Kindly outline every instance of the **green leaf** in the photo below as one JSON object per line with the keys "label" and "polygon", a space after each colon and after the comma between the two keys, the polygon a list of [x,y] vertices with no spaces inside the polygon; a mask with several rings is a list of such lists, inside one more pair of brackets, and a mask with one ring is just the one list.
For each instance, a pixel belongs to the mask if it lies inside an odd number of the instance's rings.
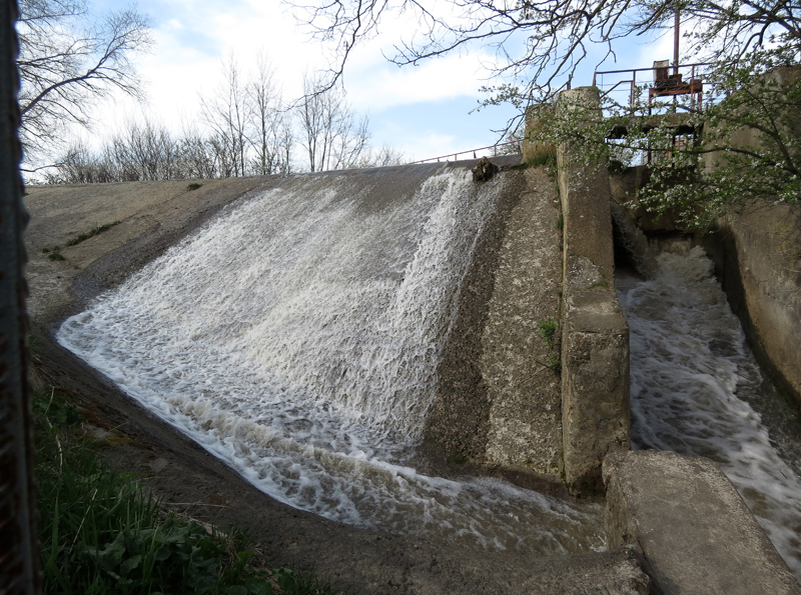
{"label": "green leaf", "polygon": [[142,557],[141,555],[134,555],[123,562],[120,566],[120,573],[125,574],[138,567],[141,561]]}
{"label": "green leaf", "polygon": [[291,569],[282,567],[274,570],[274,574],[280,587],[285,590],[293,590],[297,589],[297,581]]}
{"label": "green leaf", "polygon": [[248,592],[252,595],[273,595],[273,589],[272,584],[262,579],[255,577],[250,577],[244,582]]}

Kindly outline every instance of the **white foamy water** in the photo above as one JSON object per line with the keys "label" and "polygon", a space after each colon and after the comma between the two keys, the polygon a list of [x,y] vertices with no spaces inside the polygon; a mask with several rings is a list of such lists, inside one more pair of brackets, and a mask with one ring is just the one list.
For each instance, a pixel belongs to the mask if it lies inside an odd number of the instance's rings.
{"label": "white foamy water", "polygon": [[504,183],[501,179],[485,184],[479,193],[466,170],[442,171],[422,181],[416,192],[383,202],[370,195],[372,185],[348,176],[302,176],[228,209],[204,228],[131,277],[120,288],[99,298],[88,310],[65,321],[56,338],[156,414],[184,432],[268,494],[285,503],[341,522],[389,531],[442,536],[495,548],[515,548],[549,555],[602,548],[601,510],[598,505],[575,506],[492,479],[456,480],[427,476],[414,468],[413,458],[437,384],[436,367],[456,309],[456,299],[478,236]]}
{"label": "white foamy water", "polygon": [[739,321],[729,308],[725,295],[714,277],[712,264],[699,246],[680,254],[663,253],[659,256],[655,279],[643,281],[622,278],[618,284],[620,300],[630,324],[631,354],[632,439],[636,447],[670,450],[686,455],[709,457],[717,462],[732,482],[797,577],[801,580],[801,480],[779,455],[759,414],[746,402],[763,397],[759,370],[748,347]]}

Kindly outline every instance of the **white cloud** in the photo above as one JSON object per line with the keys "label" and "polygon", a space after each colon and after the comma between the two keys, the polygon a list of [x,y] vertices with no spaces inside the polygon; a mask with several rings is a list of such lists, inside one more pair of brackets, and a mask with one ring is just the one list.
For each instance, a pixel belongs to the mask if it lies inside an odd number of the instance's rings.
{"label": "white cloud", "polygon": [[466,96],[476,98],[480,96],[478,90],[482,83],[477,75],[480,71],[479,56],[462,57],[453,55],[438,59],[427,61],[420,65],[400,68],[390,65],[384,65],[367,72],[363,70],[356,76],[348,76],[348,91],[353,105],[358,109],[379,110],[394,106],[449,99]]}

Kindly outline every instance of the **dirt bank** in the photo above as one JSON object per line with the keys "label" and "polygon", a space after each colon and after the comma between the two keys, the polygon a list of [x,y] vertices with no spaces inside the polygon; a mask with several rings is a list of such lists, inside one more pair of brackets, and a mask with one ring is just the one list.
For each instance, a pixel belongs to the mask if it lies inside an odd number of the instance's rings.
{"label": "dirt bank", "polygon": [[[644,578],[632,556],[626,552],[539,559],[510,552],[479,552],[425,540],[352,528],[289,508],[264,495],[197,445],[149,413],[51,340],[53,330],[65,316],[81,310],[89,299],[111,287],[231,203],[249,192],[271,187],[277,180],[270,177],[204,182],[198,190],[188,191],[186,182],[30,187],[25,201],[31,217],[26,238],[30,256],[28,277],[31,293],[29,307],[37,356],[36,373],[41,380],[80,393],[93,426],[92,431],[105,440],[107,453],[121,468],[133,471],[170,505],[199,519],[225,527],[234,524],[247,528],[273,563],[314,571],[325,581],[363,593],[645,593]],[[113,227],[76,245],[64,248],[66,241],[99,226],[120,221]],[[65,260],[50,260],[55,245]]]}

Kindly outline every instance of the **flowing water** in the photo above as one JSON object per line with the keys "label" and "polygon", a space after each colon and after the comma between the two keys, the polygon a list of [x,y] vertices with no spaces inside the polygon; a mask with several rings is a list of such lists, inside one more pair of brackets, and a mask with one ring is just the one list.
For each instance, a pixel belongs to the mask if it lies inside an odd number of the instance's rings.
{"label": "flowing water", "polygon": [[748,347],[739,321],[729,308],[725,295],[713,275],[713,266],[700,247],[685,247],[676,253],[664,252],[657,257],[657,268],[651,279],[645,281],[622,274],[617,280],[620,300],[630,324],[632,429],[633,447],[670,450],[686,455],[708,457],[716,461],[732,482],[797,577],[801,579],[801,489],[797,464],[788,453],[783,453],[763,423],[762,416],[753,406],[773,398]]}
{"label": "flowing water", "polygon": [[420,471],[416,456],[426,412],[436,391],[439,356],[456,312],[458,293],[478,237],[504,187],[503,176],[476,189],[468,171],[425,166],[384,175],[380,182],[365,175],[298,176],[229,208],[203,228],[62,325],[57,340],[115,382],[123,391],[187,434],[267,494],[295,507],[353,525],[467,542],[481,547],[510,548],[544,554],[559,554],[603,548],[601,506],[570,504],[490,478],[439,478]]}

